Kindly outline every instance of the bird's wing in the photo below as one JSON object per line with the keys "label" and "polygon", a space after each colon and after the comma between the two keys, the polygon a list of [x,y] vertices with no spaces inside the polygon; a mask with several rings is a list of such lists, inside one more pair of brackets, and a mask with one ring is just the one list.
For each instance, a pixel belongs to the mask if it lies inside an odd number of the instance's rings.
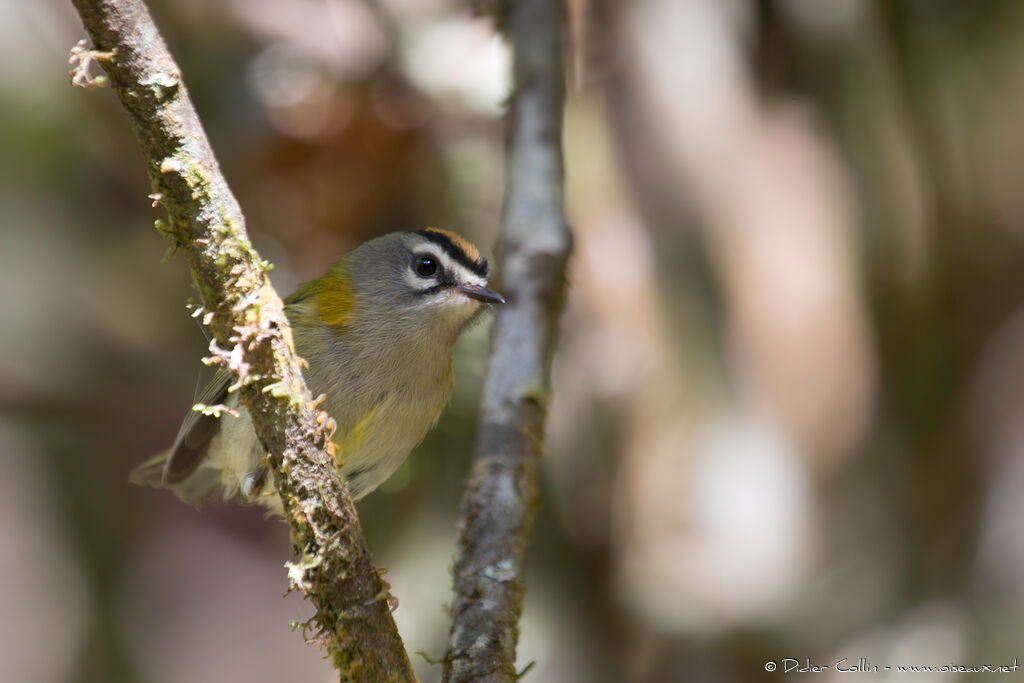
{"label": "bird's wing", "polygon": [[[210,442],[217,433],[221,425],[219,418],[196,411],[191,411],[185,418],[171,451],[163,473],[162,484],[167,487],[182,483],[192,475],[207,455]],[[230,373],[225,370],[220,370],[202,392],[197,402],[210,406],[226,403],[231,378]],[[286,299],[286,313],[293,321],[308,309],[310,304],[306,300],[315,295],[321,285],[314,281],[303,285],[294,293]]]}
{"label": "bird's wing", "polygon": [[[196,411],[191,411],[186,417],[173,446],[163,475],[163,482],[165,486],[183,482],[191,475],[206,456],[210,441],[220,428],[219,418]],[[198,402],[207,405],[216,405],[224,403],[227,397],[227,390],[231,380],[231,374],[225,370],[220,370],[200,394]]]}

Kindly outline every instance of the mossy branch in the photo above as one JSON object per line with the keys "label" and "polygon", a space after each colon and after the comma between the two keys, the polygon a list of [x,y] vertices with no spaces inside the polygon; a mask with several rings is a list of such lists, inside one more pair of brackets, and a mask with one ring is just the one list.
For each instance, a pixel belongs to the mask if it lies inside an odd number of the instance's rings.
{"label": "mossy branch", "polygon": [[177,247],[190,267],[214,340],[214,349],[234,373],[259,438],[268,453],[298,559],[289,566],[289,581],[317,607],[311,622],[312,639],[326,645],[344,681],[414,681],[412,669],[389,609],[387,586],[375,571],[346,485],[338,478],[330,452],[330,419],[314,405],[304,382],[282,302],[265,275],[268,269],[247,238],[243,216],[221,173],[178,70],[142,0],[72,0],[94,45],[90,51],[78,46],[73,54],[80,66],[71,73],[77,85],[102,84],[87,73],[90,61],[101,64],[130,119],[143,149],[155,201],[165,206],[170,220],[157,226]]}
{"label": "mossy branch", "polygon": [[508,184],[499,252],[501,288],[509,302],[497,311],[474,465],[462,503],[454,582],[453,620],[443,674],[445,681],[516,681],[515,652],[525,584],[523,580],[525,555],[537,502],[537,473],[550,387],[550,366],[565,287],[565,269],[572,242],[563,209],[562,115],[564,95],[562,44],[565,8],[560,0],[516,0],[503,3],[500,20],[513,45],[515,86],[508,118],[507,163]]}

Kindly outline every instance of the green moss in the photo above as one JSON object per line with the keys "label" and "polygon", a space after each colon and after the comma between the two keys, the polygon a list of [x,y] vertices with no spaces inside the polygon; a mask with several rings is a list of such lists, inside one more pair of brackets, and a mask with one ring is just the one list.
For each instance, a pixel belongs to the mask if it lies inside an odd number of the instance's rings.
{"label": "green moss", "polygon": [[166,73],[158,73],[153,75],[150,79],[140,81],[140,85],[148,90],[158,102],[162,102],[172,97],[178,92],[180,85],[180,79],[176,74]]}
{"label": "green moss", "polygon": [[547,408],[550,398],[550,390],[540,383],[530,382],[517,388],[517,393],[520,399],[533,402],[542,408]]}
{"label": "green moss", "polygon": [[178,249],[178,244],[173,243],[168,246],[161,258],[161,263],[165,263],[172,258]]}
{"label": "green moss", "polygon": [[211,187],[212,182],[210,177],[199,162],[190,158],[184,170],[184,178],[187,184],[192,190],[192,198],[196,200],[209,201],[212,196]]}

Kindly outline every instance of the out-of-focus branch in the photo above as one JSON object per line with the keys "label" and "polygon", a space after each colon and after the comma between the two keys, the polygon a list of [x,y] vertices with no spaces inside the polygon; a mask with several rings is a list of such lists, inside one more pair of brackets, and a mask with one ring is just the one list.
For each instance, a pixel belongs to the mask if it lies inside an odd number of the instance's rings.
{"label": "out-of-focus branch", "polygon": [[[248,240],[240,207],[226,185],[179,72],[142,0],[72,0],[95,47],[88,56],[101,63],[130,118],[142,147],[155,195],[168,211],[170,221],[157,227],[176,244],[189,265],[214,337],[214,351],[235,373],[258,436],[268,453],[298,559],[290,565],[289,578],[317,608],[309,624],[317,640],[326,644],[343,680],[382,681],[415,680],[389,608],[387,589],[372,564],[348,490],[337,475],[330,452],[329,417],[315,408],[302,377],[283,305],[266,276],[267,267]],[[93,82],[87,73],[75,74],[79,81]]]}
{"label": "out-of-focus branch", "polygon": [[518,0],[509,3],[504,22],[514,49],[515,89],[508,118],[507,167],[508,184],[499,257],[503,291],[510,302],[498,311],[493,334],[490,366],[484,389],[481,426],[474,465],[462,503],[454,583],[453,621],[444,668],[444,681],[514,681],[515,651],[524,590],[523,566],[537,500],[536,477],[550,387],[550,365],[563,298],[566,262],[571,248],[571,236],[563,212],[563,167],[561,142],[564,77],[562,62],[563,3],[559,0]]}

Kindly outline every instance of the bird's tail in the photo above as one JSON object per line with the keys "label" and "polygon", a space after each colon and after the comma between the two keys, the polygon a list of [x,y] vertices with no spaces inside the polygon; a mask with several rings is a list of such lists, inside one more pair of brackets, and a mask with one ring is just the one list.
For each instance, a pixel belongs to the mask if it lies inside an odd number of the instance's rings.
{"label": "bird's tail", "polygon": [[129,475],[130,482],[137,485],[158,488],[168,488],[180,499],[198,508],[214,494],[221,484],[221,471],[212,467],[200,467],[183,481],[168,486],[163,479],[167,461],[172,451],[168,449],[146,460],[134,468]]}
{"label": "bird's tail", "polygon": [[129,475],[130,482],[137,485],[158,488],[163,488],[163,472],[171,451],[168,449],[148,459],[132,469]]}

